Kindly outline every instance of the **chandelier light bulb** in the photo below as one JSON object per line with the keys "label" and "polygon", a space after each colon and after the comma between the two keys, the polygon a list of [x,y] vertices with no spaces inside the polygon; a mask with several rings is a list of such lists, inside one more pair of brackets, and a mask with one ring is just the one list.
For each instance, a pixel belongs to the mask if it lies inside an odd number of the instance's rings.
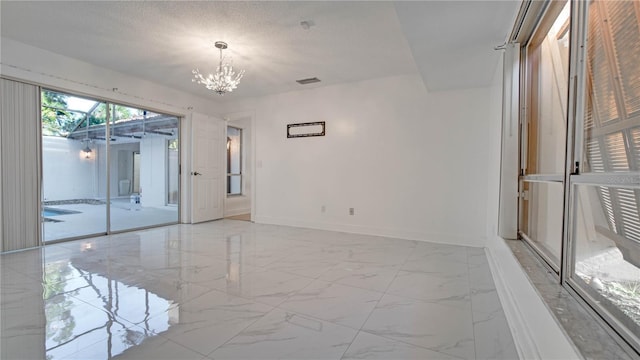
{"label": "chandelier light bulb", "polygon": [[196,82],[203,85],[208,89],[213,91],[220,95],[223,95],[228,92],[232,92],[238,85],[243,76],[245,71],[241,70],[236,73],[233,68],[230,62],[227,61],[222,55],[222,50],[227,48],[227,44],[221,41],[217,41],[214,46],[220,50],[220,60],[217,68],[215,74],[208,74],[207,76],[203,76],[197,68],[191,71],[194,76],[191,82]]}

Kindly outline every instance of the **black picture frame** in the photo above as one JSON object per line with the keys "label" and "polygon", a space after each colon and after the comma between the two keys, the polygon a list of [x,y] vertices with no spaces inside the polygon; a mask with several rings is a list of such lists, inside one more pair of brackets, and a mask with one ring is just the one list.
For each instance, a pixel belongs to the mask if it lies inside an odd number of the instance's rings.
{"label": "black picture frame", "polygon": [[[320,122],[311,122],[305,123],[287,124],[287,138],[313,137],[318,136],[325,136],[325,131],[326,127],[324,121]],[[314,131],[311,129],[307,132],[304,131],[304,127],[316,127],[321,125],[321,131]],[[292,129],[294,129],[296,133],[292,133]]]}

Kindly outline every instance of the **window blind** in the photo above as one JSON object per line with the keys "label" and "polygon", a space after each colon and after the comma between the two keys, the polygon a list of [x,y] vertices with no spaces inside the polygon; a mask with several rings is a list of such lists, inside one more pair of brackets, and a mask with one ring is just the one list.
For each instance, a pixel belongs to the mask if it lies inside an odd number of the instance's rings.
{"label": "window blind", "polygon": [[[640,171],[640,7],[633,2],[593,1],[589,7],[588,50],[588,77],[587,106],[585,117],[585,148],[587,164],[586,170],[592,172],[606,172],[617,173],[633,171]],[[598,193],[610,230],[632,241],[640,242],[640,191],[631,189],[600,186]]]}
{"label": "window blind", "polygon": [[39,87],[5,79],[0,79],[1,98],[0,103],[0,160],[2,169],[1,186],[0,219],[2,223],[0,244],[0,251],[8,251],[39,246],[41,229],[40,222],[40,154]]}

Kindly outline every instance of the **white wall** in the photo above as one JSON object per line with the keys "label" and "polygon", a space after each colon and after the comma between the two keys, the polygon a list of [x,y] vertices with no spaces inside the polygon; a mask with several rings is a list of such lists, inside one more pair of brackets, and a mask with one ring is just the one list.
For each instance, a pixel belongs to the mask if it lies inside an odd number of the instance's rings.
{"label": "white wall", "polygon": [[[110,184],[110,196],[116,199],[119,195],[119,180],[128,177],[119,173],[120,166],[119,161],[119,152],[123,151],[131,154],[132,157],[133,152],[140,151],[140,144],[135,142],[119,144],[111,142],[110,145],[111,150],[110,157],[110,175],[111,179]],[[95,152],[97,167],[96,177],[97,189],[97,196],[103,199],[106,198],[106,182],[107,178],[106,173],[106,148],[105,144],[95,144],[96,151]],[[132,172],[132,158],[129,159]]]}
{"label": "white wall", "polygon": [[230,216],[251,213],[252,179],[253,158],[252,137],[252,117],[242,117],[238,119],[228,121],[226,126],[231,126],[242,129],[242,195],[238,196],[230,196],[225,198],[224,211],[224,217]]}
{"label": "white wall", "polygon": [[56,200],[77,199],[92,199],[96,196],[95,175],[96,168],[95,151],[92,152],[89,159],[85,158],[84,152],[81,150],[87,145],[82,141],[50,136],[43,136],[42,141],[43,152],[42,157],[44,201]]}
{"label": "white wall", "polygon": [[[434,241],[483,246],[487,221],[487,192],[490,104],[492,100],[490,88],[484,88],[427,93],[419,75],[406,75],[293,92],[254,99],[232,104],[227,108],[228,112],[253,110],[255,114],[256,192],[256,222],[285,224]],[[286,139],[286,124],[326,120],[326,137]],[[356,208],[354,217],[347,214],[350,207]]]}
{"label": "white wall", "polygon": [[[500,57],[500,61],[497,65],[494,76],[490,94],[490,111],[488,127],[487,178],[487,218],[486,235],[488,239],[496,236],[500,232],[499,227],[500,188],[502,139],[503,83],[503,57]],[[515,171],[513,175],[518,175]],[[513,195],[515,198],[515,191]]]}
{"label": "white wall", "polygon": [[141,161],[140,178],[140,182],[142,197],[141,201],[143,206],[162,206],[166,205],[168,187],[167,166],[168,162],[167,139],[161,136],[151,136],[147,135],[141,139],[140,146]]}

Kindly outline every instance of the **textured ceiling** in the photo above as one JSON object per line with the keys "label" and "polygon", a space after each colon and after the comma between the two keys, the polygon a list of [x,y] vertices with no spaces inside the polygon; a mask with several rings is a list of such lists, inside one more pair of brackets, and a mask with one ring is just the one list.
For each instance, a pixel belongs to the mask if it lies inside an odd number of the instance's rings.
{"label": "textured ceiling", "polygon": [[[249,2],[135,1],[23,2],[1,1],[1,36],[165,85],[203,97],[212,96],[211,92],[191,81],[191,69],[198,67],[203,73],[215,70],[218,54],[212,43],[218,40],[229,42],[229,49],[224,52],[233,59],[234,67],[247,70],[238,90],[224,97],[231,99],[290,91],[303,88],[294,81],[301,78],[318,77],[323,82],[303,87],[308,88],[367,79],[420,72],[428,88],[433,90],[488,85],[498,57],[491,48],[503,40],[510,27],[518,2],[469,2],[435,1],[398,3],[388,2]],[[307,31],[300,26],[300,21],[312,21],[313,25]]]}
{"label": "textured ceiling", "polygon": [[400,2],[396,4],[397,14],[405,35],[424,81],[429,89],[434,90],[481,87],[491,84],[501,52],[494,50],[495,46],[502,45],[511,29],[521,2],[513,1],[446,1]]}

